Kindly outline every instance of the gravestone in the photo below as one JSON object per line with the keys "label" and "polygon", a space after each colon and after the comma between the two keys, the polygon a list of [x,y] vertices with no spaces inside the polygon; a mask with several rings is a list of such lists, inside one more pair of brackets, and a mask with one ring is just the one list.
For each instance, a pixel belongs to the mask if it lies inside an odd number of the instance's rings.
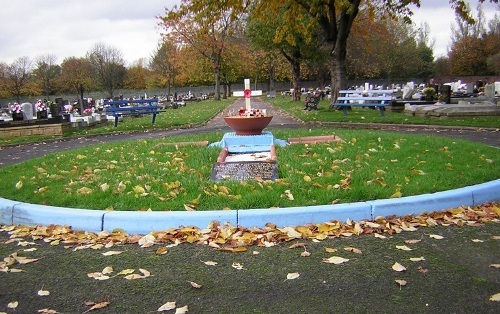
{"label": "gravestone", "polygon": [[451,86],[447,85],[441,85],[440,88],[441,99],[439,99],[443,101],[447,104],[450,104],[451,102]]}
{"label": "gravestone", "polygon": [[472,94],[474,91],[474,83],[470,82],[471,83],[466,83],[466,93],[468,94]]}
{"label": "gravestone", "polygon": [[496,82],[494,83],[495,89],[495,91],[497,95],[500,95],[500,82]]}
{"label": "gravestone", "polygon": [[26,120],[33,120],[34,118],[33,104],[29,103],[23,103],[21,105],[23,112],[23,119]]}
{"label": "gravestone", "polygon": [[495,96],[495,85],[491,84],[489,84],[485,86],[485,97],[493,99]]}
{"label": "gravestone", "polygon": [[410,99],[410,97],[414,94],[415,90],[415,86],[414,82],[408,82],[403,88],[403,99]]}

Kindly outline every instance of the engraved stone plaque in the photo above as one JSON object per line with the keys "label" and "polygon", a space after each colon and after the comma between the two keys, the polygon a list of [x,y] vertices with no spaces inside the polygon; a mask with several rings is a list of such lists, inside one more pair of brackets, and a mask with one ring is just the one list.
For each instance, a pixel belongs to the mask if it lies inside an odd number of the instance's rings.
{"label": "engraved stone plaque", "polygon": [[211,179],[215,181],[220,181],[231,180],[235,181],[254,180],[274,180],[278,178],[277,167],[277,162],[253,162],[242,162],[220,163],[215,163],[212,168]]}

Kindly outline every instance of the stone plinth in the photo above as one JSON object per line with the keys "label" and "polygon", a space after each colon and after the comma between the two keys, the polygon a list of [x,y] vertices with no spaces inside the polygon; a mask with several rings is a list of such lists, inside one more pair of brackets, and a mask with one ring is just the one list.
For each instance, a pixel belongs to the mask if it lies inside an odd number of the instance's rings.
{"label": "stone plinth", "polygon": [[48,136],[62,136],[63,134],[71,129],[70,123],[64,123],[60,124],[50,124],[34,125],[14,127],[0,128],[0,138],[12,138],[24,136],[41,136],[39,135]]}

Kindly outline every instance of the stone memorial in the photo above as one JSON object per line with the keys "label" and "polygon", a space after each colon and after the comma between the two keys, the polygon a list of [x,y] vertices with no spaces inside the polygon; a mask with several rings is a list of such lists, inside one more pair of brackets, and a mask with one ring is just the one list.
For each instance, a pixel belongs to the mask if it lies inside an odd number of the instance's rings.
{"label": "stone memorial", "polygon": [[23,103],[21,105],[23,112],[23,119],[26,120],[33,120],[34,118],[33,104],[29,103]]}
{"label": "stone memorial", "polygon": [[472,94],[474,91],[474,83],[470,82],[468,83],[466,83],[466,93],[468,94]]}
{"label": "stone memorial", "polygon": [[415,90],[415,86],[414,82],[408,82],[403,88],[403,99],[411,99],[411,96],[414,94]]}
{"label": "stone memorial", "polygon": [[491,84],[487,84],[485,87],[485,97],[489,99],[493,99],[495,96],[495,85]]}

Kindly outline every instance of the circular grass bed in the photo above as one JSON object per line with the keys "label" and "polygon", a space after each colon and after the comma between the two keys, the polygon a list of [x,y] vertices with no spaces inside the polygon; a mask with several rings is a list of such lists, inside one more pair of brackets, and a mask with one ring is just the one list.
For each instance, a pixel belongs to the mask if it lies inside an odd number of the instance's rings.
{"label": "circular grass bed", "polygon": [[297,144],[277,148],[279,180],[273,181],[216,182],[210,180],[211,169],[217,158],[220,148],[172,145],[172,143],[203,141],[216,142],[222,138],[223,133],[214,133],[185,137],[171,137],[152,140],[126,141],[92,146],[48,155],[19,164],[1,168],[0,197],[30,203],[74,208],[143,211],[225,210],[320,205],[335,203],[344,203],[432,193],[486,182],[500,178],[500,163],[498,159],[498,149],[469,141],[430,136],[400,134],[376,131],[354,130],[338,130],[325,128],[314,130],[273,130],[274,137],[281,139],[304,136],[336,134],[344,139],[345,143]]}

